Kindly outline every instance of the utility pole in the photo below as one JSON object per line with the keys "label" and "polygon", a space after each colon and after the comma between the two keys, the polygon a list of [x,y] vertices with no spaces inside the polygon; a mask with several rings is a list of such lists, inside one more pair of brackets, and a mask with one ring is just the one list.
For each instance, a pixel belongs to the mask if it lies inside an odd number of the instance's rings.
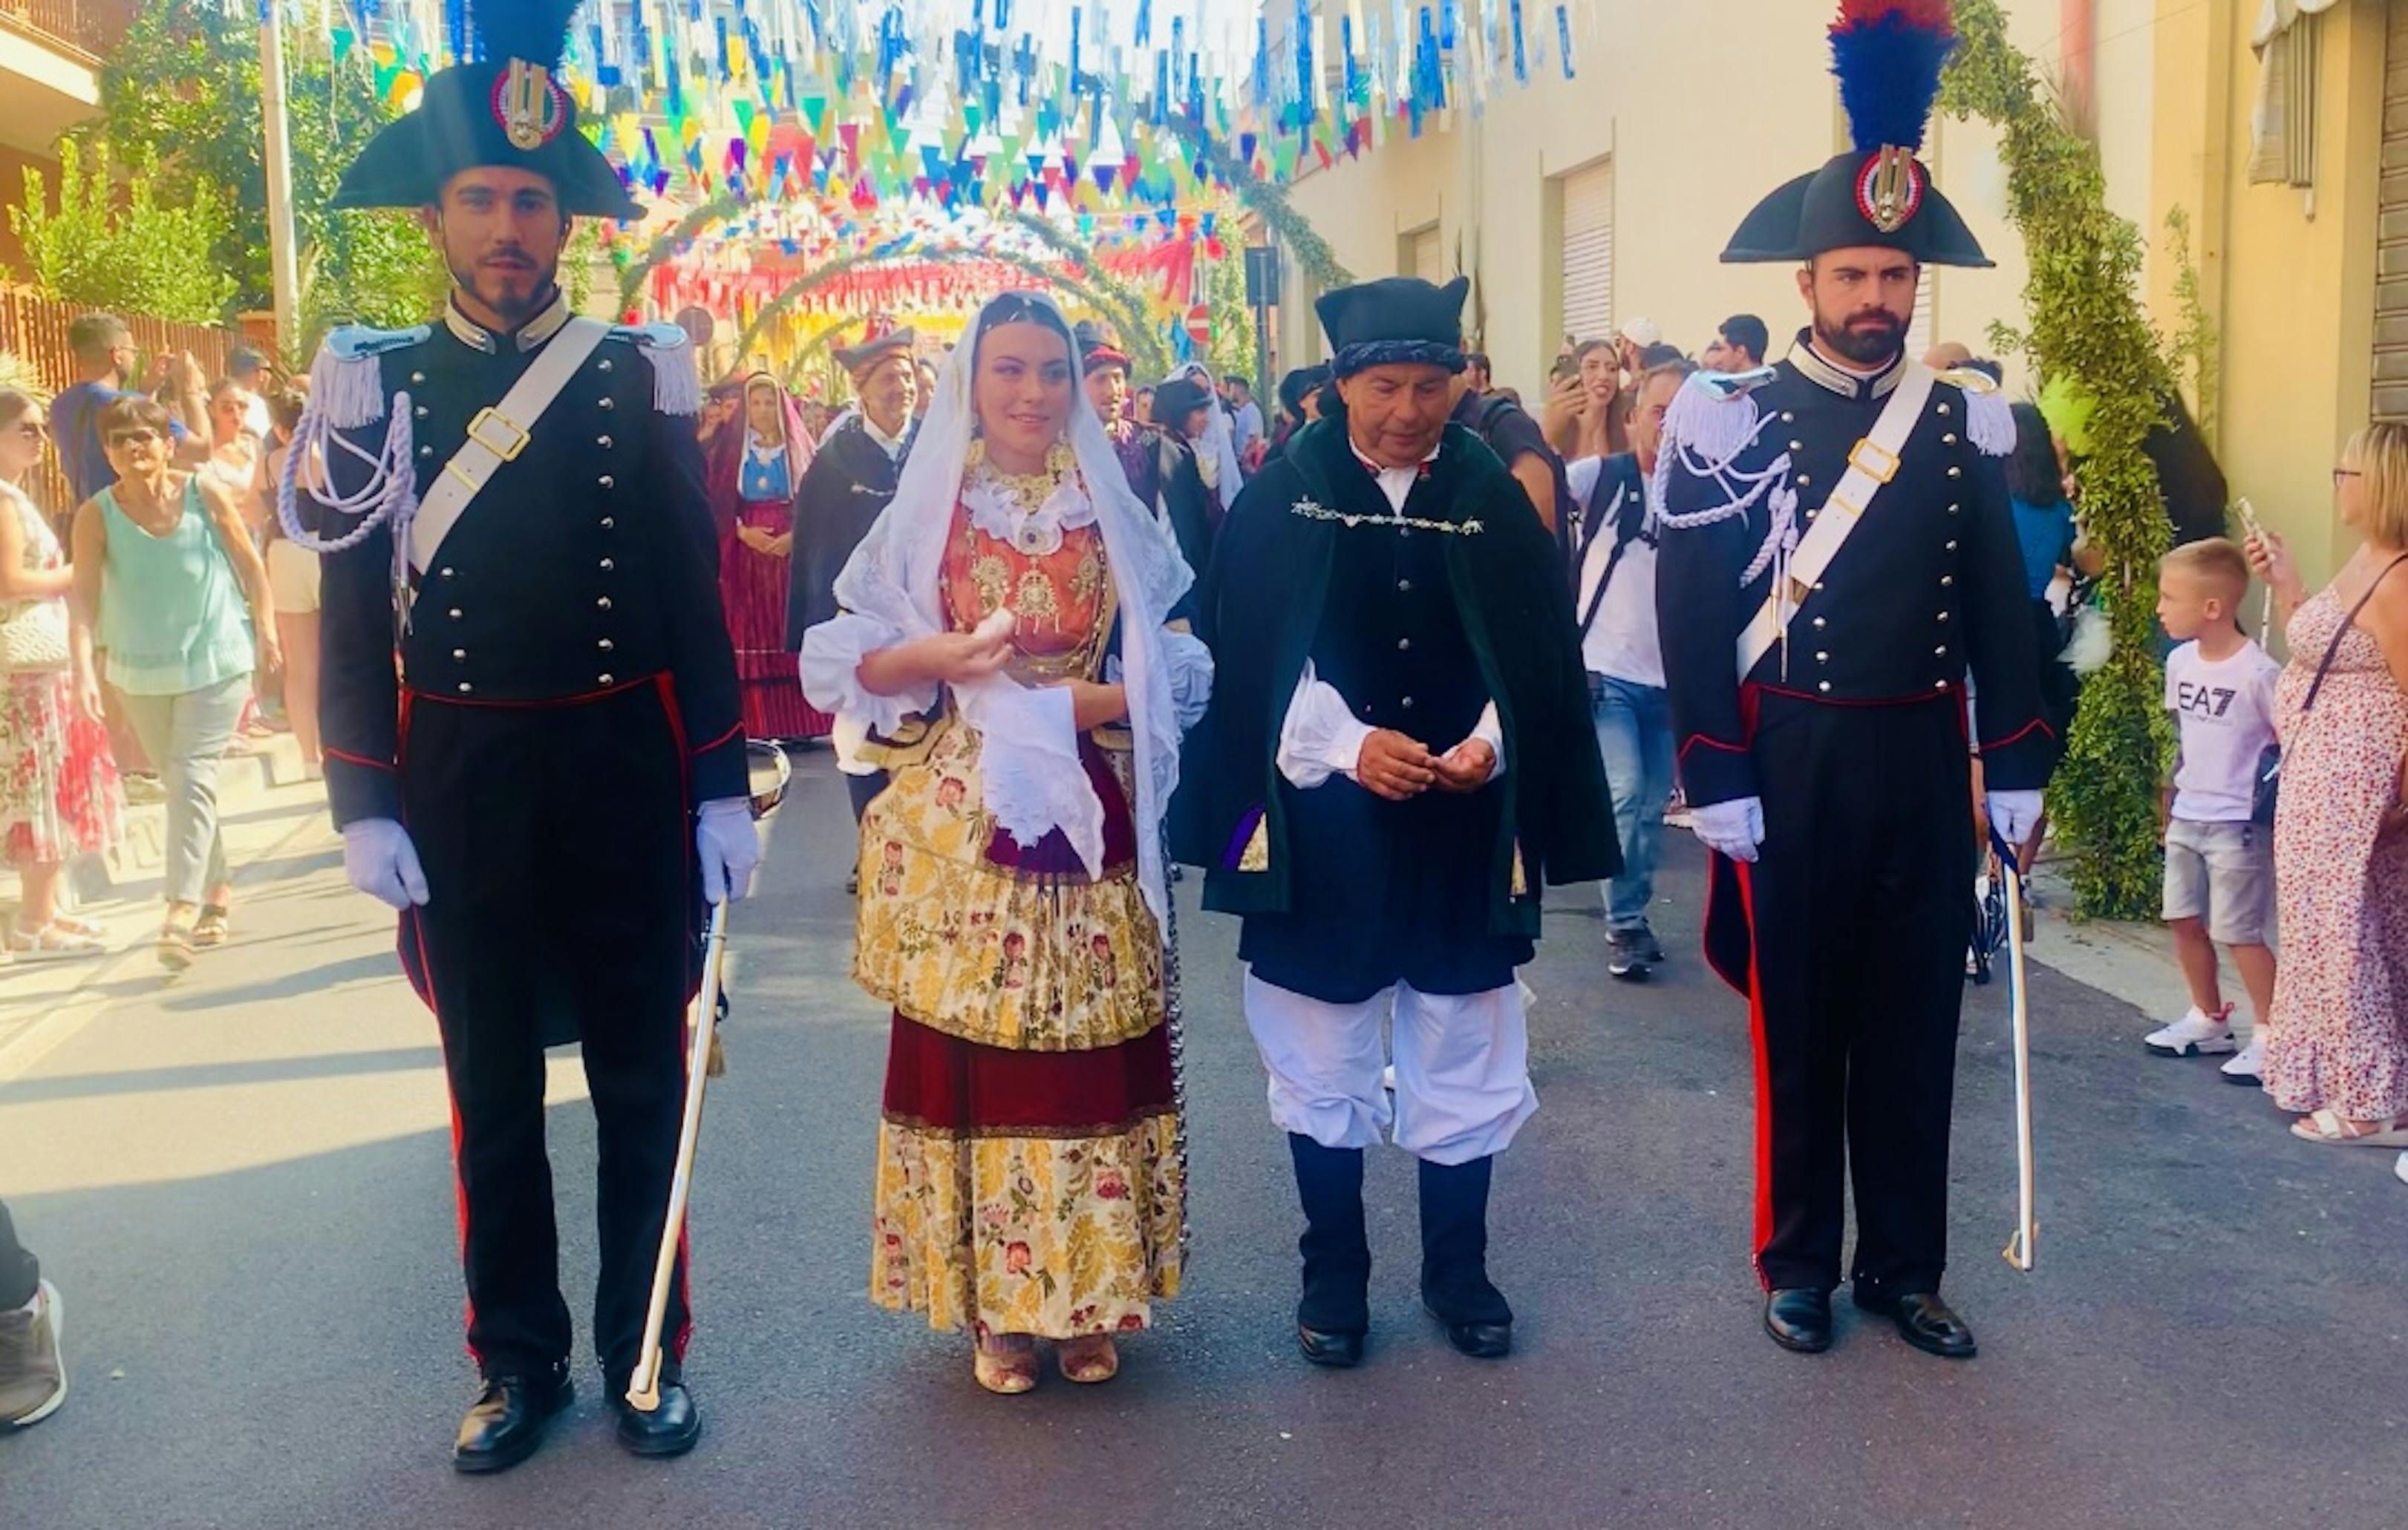
{"label": "utility pole", "polygon": [[277,349],[287,359],[296,354],[300,344],[296,241],[294,222],[285,74],[280,36],[280,0],[260,0],[260,41],[265,143],[266,210],[269,236]]}

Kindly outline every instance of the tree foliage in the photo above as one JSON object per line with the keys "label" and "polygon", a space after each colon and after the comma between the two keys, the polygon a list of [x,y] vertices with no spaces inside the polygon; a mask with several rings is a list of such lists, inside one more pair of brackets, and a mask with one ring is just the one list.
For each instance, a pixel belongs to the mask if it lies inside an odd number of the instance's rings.
{"label": "tree foliage", "polygon": [[1232,245],[1225,258],[1210,263],[1207,282],[1212,326],[1208,365],[1217,379],[1240,378],[1257,390],[1263,386],[1257,376],[1257,350],[1254,313],[1246,299],[1245,273],[1241,248]]}
{"label": "tree foliage", "polygon": [[89,167],[75,143],[62,145],[55,204],[46,177],[37,169],[25,170],[22,201],[8,213],[36,284],[48,294],[66,302],[194,323],[213,323],[222,319],[236,286],[217,263],[216,248],[230,222],[221,199],[201,188],[178,207],[160,204],[150,165],[136,162],[123,195],[115,183],[113,158],[104,145],[92,154]]}
{"label": "tree foliage", "polygon": [[2066,379],[2095,407],[2086,424],[2087,450],[2074,465],[2086,536],[2109,559],[2102,587],[2114,641],[2109,664],[2087,679],[2064,761],[2051,788],[2051,810],[2074,853],[2072,879],[2081,913],[2102,918],[2154,918],[2162,883],[2156,803],[2161,761],[2171,742],[2155,651],[2156,567],[2171,536],[2155,468],[2142,446],[2160,414],[2173,374],[2139,296],[2145,246],[2135,225],[2109,210],[2098,146],[2070,126],[2041,89],[2032,62],[2009,43],[1999,0],[1956,0],[1955,21],[1963,40],[1947,71],[1941,106],[1957,117],[1980,117],[2000,128],[2009,177],[2010,216],[2023,233],[2029,267],[2027,332],[1996,336],[2002,348],[2024,350],[2043,380]]}
{"label": "tree foliage", "polygon": [[[124,43],[101,74],[101,117],[77,133],[156,165],[152,194],[179,207],[212,198],[230,198],[230,212],[212,242],[218,270],[232,274],[235,307],[264,310],[274,304],[266,206],[262,73],[255,7],[143,0]],[[337,62],[320,12],[326,0],[308,0],[283,34],[294,221],[302,253],[304,321],[313,330],[338,320],[394,325],[423,320],[445,279],[423,232],[408,213],[336,212],[329,206],[348,162],[395,111],[379,96],[364,49]]]}

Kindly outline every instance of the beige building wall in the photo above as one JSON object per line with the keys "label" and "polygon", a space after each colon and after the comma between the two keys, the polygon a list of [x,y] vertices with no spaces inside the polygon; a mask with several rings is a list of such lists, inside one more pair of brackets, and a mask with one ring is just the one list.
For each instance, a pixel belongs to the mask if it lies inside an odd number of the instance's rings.
{"label": "beige building wall", "polygon": [[[1813,170],[1844,144],[1826,37],[1829,9],[1810,0],[1595,0],[1576,46],[1578,75],[1500,91],[1479,118],[1459,109],[1414,140],[1396,126],[1385,144],[1357,159],[1299,179],[1292,198],[1357,278],[1398,274],[1400,237],[1437,219],[1447,255],[1479,281],[1472,321],[1496,362],[1499,382],[1528,392],[1541,386],[1561,340],[1559,176],[1612,156],[1615,181],[1614,321],[1651,318],[1684,350],[1699,350],[1728,314],[1751,310],[1767,319],[1780,349],[1804,317],[1791,267],[1720,265],[1715,256],[1753,203],[1787,178]],[[1930,306],[1934,336],[1985,349],[1989,323],[2016,314],[2025,272],[2020,242],[2006,222],[2006,179],[1987,127],[1940,121],[1928,152],[1942,187],[1960,205],[2000,269],[1935,273]],[[2009,0],[2017,43],[2045,58],[2060,30],[2059,0]],[[1307,302],[1288,303],[1281,331],[1282,365],[1300,365],[1324,353]],[[2111,129],[2125,159],[2146,162],[2146,89],[2126,98]],[[2105,0],[2101,36],[2157,0]],[[2115,40],[2118,58],[2133,56],[2148,34]],[[2145,211],[2145,177],[2128,210]],[[1290,292],[1311,297],[1291,266]]]}
{"label": "beige building wall", "polygon": [[[1611,155],[1614,171],[1614,322],[1648,317],[1694,354],[1731,311],[1760,313],[1781,347],[1804,316],[1789,267],[1722,266],[1714,257],[1750,206],[1786,177],[1811,171],[1843,143],[1825,36],[1832,7],[1806,0],[1594,0],[1578,49],[1578,78],[1503,91],[1478,120],[1460,109],[1413,141],[1398,128],[1377,150],[1297,181],[1293,200],[1359,279],[1397,273],[1405,235],[1437,221],[1450,270],[1457,261],[1479,280],[1472,322],[1494,358],[1498,383],[1536,393],[1562,338],[1558,176]],[[2320,577],[2350,550],[2331,517],[2329,472],[2341,443],[2370,416],[2386,29],[2408,24],[2408,0],[2344,0],[2323,19],[2318,183],[2313,193],[2244,181],[2259,64],[2247,47],[2263,0],[2094,0],[2094,122],[2113,208],[2134,222],[2149,248],[2144,296],[2161,326],[2179,320],[2164,222],[2175,207],[2189,215],[2205,302],[2221,341],[2219,451],[2233,491],[2297,541],[2307,572]],[[2021,239],[2008,222],[2007,177],[1988,126],[1940,119],[1926,156],[2000,268],[1932,272],[1928,331],[1986,350],[1992,322],[2019,326],[2028,268]],[[2013,40],[2040,64],[2044,90],[2056,86],[2069,0],[2005,0]],[[1298,365],[1325,351],[1307,302],[1290,301],[1281,319],[1280,363]],[[2011,390],[2028,388],[2019,365],[2010,365]],[[1311,297],[1291,268],[1291,294]]]}
{"label": "beige building wall", "polygon": [[[2245,183],[2258,64],[2248,47],[2260,0],[2156,0],[2155,64],[2160,96],[2153,157],[2152,209],[2186,207],[2198,225],[2203,295],[2221,338],[2219,453],[2235,494],[2250,497],[2263,520],[2292,537],[2306,574],[2320,579],[2347,556],[2353,543],[2332,516],[2329,474],[2342,443],[2370,418],[2385,38],[2391,25],[2408,26],[2408,0],[2346,0],[2323,17],[2316,186],[2311,191]],[[2162,261],[2150,273],[2152,310],[2172,316],[2173,270]]]}

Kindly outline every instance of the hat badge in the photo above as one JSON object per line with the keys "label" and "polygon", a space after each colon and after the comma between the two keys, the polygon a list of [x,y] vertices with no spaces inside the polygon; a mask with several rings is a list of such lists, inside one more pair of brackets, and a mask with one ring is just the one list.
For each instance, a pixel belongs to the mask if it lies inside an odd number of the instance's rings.
{"label": "hat badge", "polygon": [[493,99],[494,115],[512,145],[524,152],[537,150],[556,138],[568,122],[569,112],[566,93],[545,66],[514,58],[495,83]]}
{"label": "hat badge", "polygon": [[1885,145],[1870,156],[1858,171],[1856,182],[1856,198],[1859,211],[1882,235],[1895,235],[1910,222],[1921,207],[1927,185],[1922,168],[1910,149]]}

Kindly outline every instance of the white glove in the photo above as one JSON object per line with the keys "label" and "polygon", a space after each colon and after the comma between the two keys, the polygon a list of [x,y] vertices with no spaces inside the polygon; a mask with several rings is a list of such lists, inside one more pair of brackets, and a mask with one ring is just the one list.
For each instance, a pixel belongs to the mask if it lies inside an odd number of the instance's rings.
{"label": "white glove", "polygon": [[1742,863],[1755,863],[1765,833],[1760,797],[1751,796],[1709,805],[1691,807],[1695,835],[1711,850]]}
{"label": "white glove", "polygon": [[351,886],[400,912],[428,903],[429,894],[426,879],[414,846],[404,827],[395,820],[380,818],[356,821],[343,827],[345,872]]}
{"label": "white glove", "polygon": [[750,894],[752,878],[761,855],[759,837],[747,798],[705,801],[698,810],[696,842],[705,898],[711,904],[742,899]]}
{"label": "white glove", "polygon": [[1988,816],[1994,831],[2019,854],[2042,811],[2043,794],[2036,790],[1992,791],[1987,793]]}

